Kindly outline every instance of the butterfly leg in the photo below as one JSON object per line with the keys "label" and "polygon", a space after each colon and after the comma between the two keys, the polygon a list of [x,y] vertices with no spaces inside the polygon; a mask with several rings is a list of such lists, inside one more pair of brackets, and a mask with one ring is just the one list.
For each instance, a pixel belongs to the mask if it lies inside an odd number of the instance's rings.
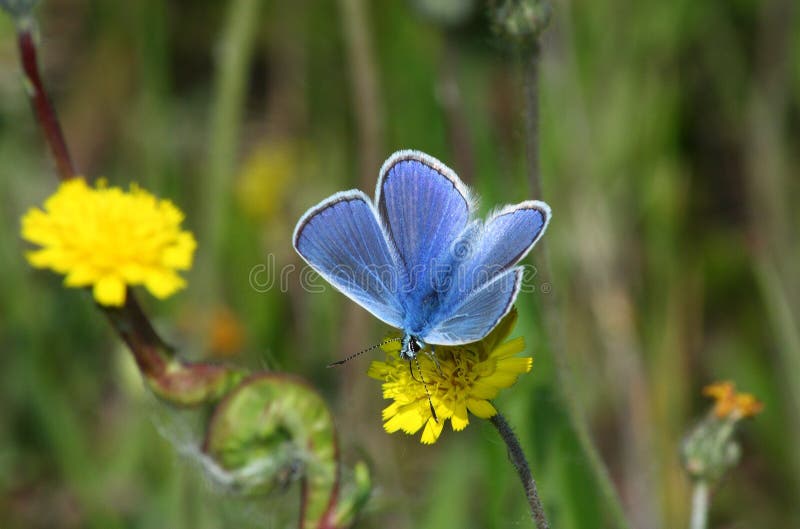
{"label": "butterfly leg", "polygon": [[424,382],[418,379],[417,378],[414,373],[413,368],[412,362],[410,359],[408,362],[410,372],[410,376],[411,376],[413,380],[419,383],[424,384]]}
{"label": "butterfly leg", "polygon": [[443,375],[442,369],[435,351],[435,347],[434,345],[430,345],[430,351],[427,352],[428,355],[434,363],[436,368],[439,375]]}

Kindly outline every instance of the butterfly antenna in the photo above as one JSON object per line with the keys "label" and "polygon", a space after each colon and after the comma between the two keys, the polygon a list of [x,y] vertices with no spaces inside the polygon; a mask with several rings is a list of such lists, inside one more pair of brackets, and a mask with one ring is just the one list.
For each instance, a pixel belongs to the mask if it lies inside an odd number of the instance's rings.
{"label": "butterfly antenna", "polygon": [[416,364],[419,375],[427,396],[430,408],[430,410],[435,421],[438,423],[438,418],[431,400],[431,395],[427,385],[424,379],[420,364],[418,356],[413,358]]}
{"label": "butterfly antenna", "polygon": [[326,366],[329,368],[345,364],[347,362],[365,353],[388,344],[397,341],[399,341],[403,338],[392,338],[378,344],[372,346],[357,353],[351,355],[341,360],[336,361],[329,364]]}

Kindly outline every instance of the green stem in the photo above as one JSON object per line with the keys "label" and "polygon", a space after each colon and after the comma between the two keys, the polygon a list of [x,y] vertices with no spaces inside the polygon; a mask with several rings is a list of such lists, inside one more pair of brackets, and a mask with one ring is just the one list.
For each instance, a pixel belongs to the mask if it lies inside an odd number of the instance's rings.
{"label": "green stem", "polygon": [[692,508],[690,524],[690,529],[705,529],[707,526],[707,520],[709,504],[709,490],[708,483],[703,480],[699,480],[694,483],[692,497]]}
{"label": "green stem", "polygon": [[537,487],[528,463],[518,439],[506,419],[499,412],[489,420],[497,430],[503,440],[506,444],[510,461],[515,468],[518,474],[525,492],[531,511],[532,518],[537,528],[538,529],[549,529],[549,524],[546,517],[543,505],[539,497]]}
{"label": "green stem", "polygon": [[[606,466],[593,442],[574,388],[570,374],[565,351],[562,323],[559,316],[558,303],[556,289],[552,288],[550,292],[543,297],[545,324],[550,347],[554,354],[558,383],[562,399],[566,404],[571,425],[586,456],[601,492],[612,511],[617,527],[625,529],[630,527],[620,499]],[[528,179],[534,198],[538,199],[543,196],[539,164],[539,75],[541,52],[539,42],[529,46],[524,57],[526,148]],[[547,247],[543,240],[537,243],[536,262],[537,271],[541,278],[541,284],[552,284],[553,279]]]}

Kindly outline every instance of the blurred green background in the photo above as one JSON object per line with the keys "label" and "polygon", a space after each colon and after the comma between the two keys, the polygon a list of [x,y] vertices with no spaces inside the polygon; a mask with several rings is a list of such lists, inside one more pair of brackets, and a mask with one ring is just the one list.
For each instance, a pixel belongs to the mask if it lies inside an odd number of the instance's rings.
{"label": "blurred green background", "polygon": [[[607,0],[558,0],[542,43],[540,145],[545,199],[555,216],[545,239],[553,277],[539,279],[537,293],[520,295],[517,334],[525,335],[535,368],[496,402],[515,427],[528,454],[554,528],[612,528],[612,517],[572,426],[554,367],[557,357],[568,363],[571,385],[565,397],[579,403],[635,528],[686,527],[691,490],[677,456],[681,437],[710,408],[700,389],[716,379],[731,379],[766,402],[764,413],[742,427],[743,461],[715,491],[711,527],[800,527],[800,258],[798,204],[800,197],[800,25],[794,0]],[[125,186],[134,181],[182,206],[200,244],[188,289],[163,304],[142,296],[159,329],[190,359],[210,358],[302,374],[321,390],[332,406],[345,462],[368,459],[377,489],[359,528],[530,528],[526,502],[500,441],[488,422],[475,419],[463,434],[448,430],[434,446],[382,431],[380,384],[365,377],[369,357],[329,371],[325,363],[377,342],[387,330],[333,290],[313,294],[300,289],[300,263],[289,242],[295,222],[308,207],[337,190],[359,187],[371,194],[382,159],[398,148],[422,149],[450,165],[481,195],[481,211],[531,197],[525,171],[524,80],[522,52],[490,30],[486,4],[467,0],[293,1],[140,0],[133,2],[46,0],[38,10],[42,66],[77,166],[87,175]],[[19,216],[53,191],[57,182],[21,83],[12,22],[0,18],[0,345],[0,528],[170,528],[277,527],[297,509],[295,489],[281,498],[238,500],[212,489],[185,453],[192,441],[190,424],[144,391],[133,364],[85,292],[63,289],[57,276],[28,267],[19,235]],[[282,284],[263,289],[263,274],[295,267]],[[546,336],[543,311],[552,309],[560,334]]]}

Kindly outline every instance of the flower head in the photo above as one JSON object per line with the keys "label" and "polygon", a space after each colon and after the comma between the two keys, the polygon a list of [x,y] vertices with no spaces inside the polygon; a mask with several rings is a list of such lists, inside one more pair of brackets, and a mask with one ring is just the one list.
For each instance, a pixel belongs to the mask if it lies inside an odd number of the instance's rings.
{"label": "flower head", "polygon": [[763,406],[753,395],[746,393],[737,393],[734,383],[727,381],[711,384],[703,388],[703,394],[715,399],[714,407],[684,438],[681,449],[684,467],[693,479],[716,482],[731,468],[737,464],[741,456],[741,448],[735,437],[736,428],[742,419],[755,416],[762,410]]}
{"label": "flower head", "polygon": [[731,381],[725,381],[708,385],[703,390],[703,394],[715,399],[715,404],[712,412],[720,419],[731,417],[735,419],[752,417],[761,412],[764,405],[751,394],[747,393],[737,393],[735,386]]}
{"label": "flower head", "polygon": [[258,220],[271,221],[279,215],[285,202],[286,195],[293,177],[299,170],[302,164],[301,150],[299,146],[286,142],[273,142],[258,147],[246,160],[238,177],[235,191],[237,200],[245,213]]}
{"label": "flower head", "polygon": [[134,185],[127,192],[117,187],[109,187],[102,181],[93,189],[82,178],[75,178],[61,184],[58,190],[44,202],[44,209],[32,208],[22,217],[22,238],[42,247],[27,254],[28,261],[36,268],[47,268],[66,276],[64,283],[67,287],[92,287],[95,300],[102,305],[121,306],[125,300],[126,285],[143,285],[157,298],[165,298],[185,286],[185,282],[175,271],[190,269],[196,244],[191,232],[180,230],[183,213],[169,201],[160,199]]}
{"label": "flower head", "polygon": [[[384,428],[390,433],[401,430],[411,435],[422,429],[421,443],[429,444],[435,443],[442,431],[445,421],[449,419],[454,432],[462,430],[469,424],[468,412],[480,418],[488,419],[498,413],[490,401],[502,390],[514,384],[520,374],[531,371],[532,357],[516,357],[524,348],[524,339],[520,337],[501,343],[510,333],[516,321],[516,311],[512,310],[491,333],[479,342],[454,347],[436,346],[434,359],[428,348],[418,353],[419,365],[401,359],[399,355],[400,344],[396,341],[386,343],[383,347],[387,354],[385,362],[373,361],[367,375],[383,382],[383,397],[394,401],[383,410]],[[435,410],[438,421],[432,415],[431,404]]]}

